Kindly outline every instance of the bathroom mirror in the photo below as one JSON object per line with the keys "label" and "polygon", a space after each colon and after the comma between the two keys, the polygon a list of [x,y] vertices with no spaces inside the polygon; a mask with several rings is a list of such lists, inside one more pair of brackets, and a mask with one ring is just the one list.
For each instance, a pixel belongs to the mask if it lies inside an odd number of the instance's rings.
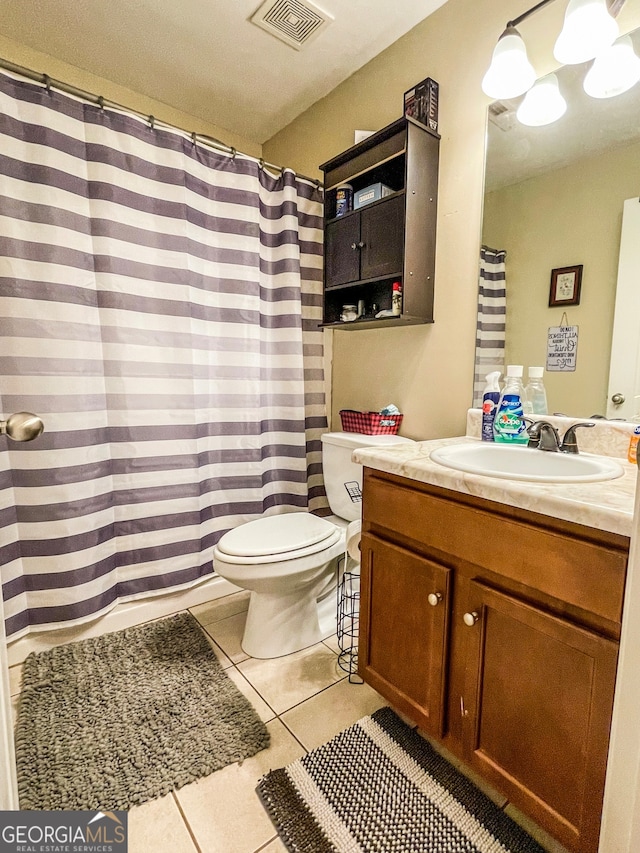
{"label": "bathroom mirror", "polygon": [[[640,82],[627,92],[610,99],[594,99],[585,94],[582,83],[591,63],[560,68],[556,74],[568,107],[562,119],[544,127],[525,127],[515,117],[521,98],[493,103],[488,111],[485,187],[482,244],[506,251],[507,308],[505,362],[527,366],[546,365],[548,328],[565,324],[578,327],[576,370],[544,373],[550,410],[587,418],[596,412],[611,417],[619,416],[610,400],[609,374],[624,199],[640,196]],[[552,270],[582,266],[581,298],[549,307]],[[640,29],[630,34],[636,54],[640,56]],[[624,336],[630,357],[635,357],[636,346]],[[635,326],[640,337],[640,309]]]}

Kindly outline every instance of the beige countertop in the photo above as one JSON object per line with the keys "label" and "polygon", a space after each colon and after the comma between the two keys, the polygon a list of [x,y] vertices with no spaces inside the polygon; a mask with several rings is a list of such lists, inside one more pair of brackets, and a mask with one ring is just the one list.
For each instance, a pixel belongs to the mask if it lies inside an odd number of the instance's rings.
{"label": "beige countertop", "polygon": [[377,470],[489,500],[626,536],[631,536],[637,472],[637,468],[624,459],[616,458],[624,471],[623,477],[601,482],[576,484],[546,483],[501,479],[454,470],[431,460],[430,455],[434,449],[460,443],[478,442],[479,438],[464,437],[424,441],[378,448],[374,447],[355,450],[353,457],[354,461]]}

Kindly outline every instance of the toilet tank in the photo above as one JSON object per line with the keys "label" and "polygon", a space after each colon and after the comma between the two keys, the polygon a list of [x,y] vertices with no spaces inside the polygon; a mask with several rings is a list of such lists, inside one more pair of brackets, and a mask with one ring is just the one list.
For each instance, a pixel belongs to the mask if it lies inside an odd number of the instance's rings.
{"label": "toilet tank", "polygon": [[362,466],[351,461],[351,454],[358,448],[382,446],[404,443],[412,443],[411,439],[393,435],[369,435],[347,432],[333,432],[322,435],[322,462],[326,494],[333,514],[348,521],[354,521],[361,517]]}

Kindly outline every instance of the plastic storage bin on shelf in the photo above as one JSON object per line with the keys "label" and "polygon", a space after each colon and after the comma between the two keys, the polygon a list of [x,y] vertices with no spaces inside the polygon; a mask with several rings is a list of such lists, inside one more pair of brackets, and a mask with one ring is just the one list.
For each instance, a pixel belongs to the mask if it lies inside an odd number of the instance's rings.
{"label": "plastic storage bin on shelf", "polygon": [[370,435],[397,434],[402,422],[403,414],[382,414],[379,412],[363,412],[352,410],[341,410],[340,413],[343,431],[359,433]]}

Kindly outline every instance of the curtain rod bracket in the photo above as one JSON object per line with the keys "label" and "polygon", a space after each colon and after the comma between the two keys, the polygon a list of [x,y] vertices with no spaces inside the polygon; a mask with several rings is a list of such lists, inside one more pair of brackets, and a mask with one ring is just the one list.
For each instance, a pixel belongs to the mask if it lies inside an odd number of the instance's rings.
{"label": "curtain rod bracket", "polygon": [[154,131],[155,123],[155,118],[153,115],[149,115],[148,120],[150,129]]}
{"label": "curtain rod bracket", "polygon": [[105,105],[105,100],[103,96],[98,96],[97,101],[97,103],[101,111],[104,111]]}
{"label": "curtain rod bracket", "polygon": [[48,93],[51,94],[51,79],[47,74],[43,74],[42,77],[42,81]]}

